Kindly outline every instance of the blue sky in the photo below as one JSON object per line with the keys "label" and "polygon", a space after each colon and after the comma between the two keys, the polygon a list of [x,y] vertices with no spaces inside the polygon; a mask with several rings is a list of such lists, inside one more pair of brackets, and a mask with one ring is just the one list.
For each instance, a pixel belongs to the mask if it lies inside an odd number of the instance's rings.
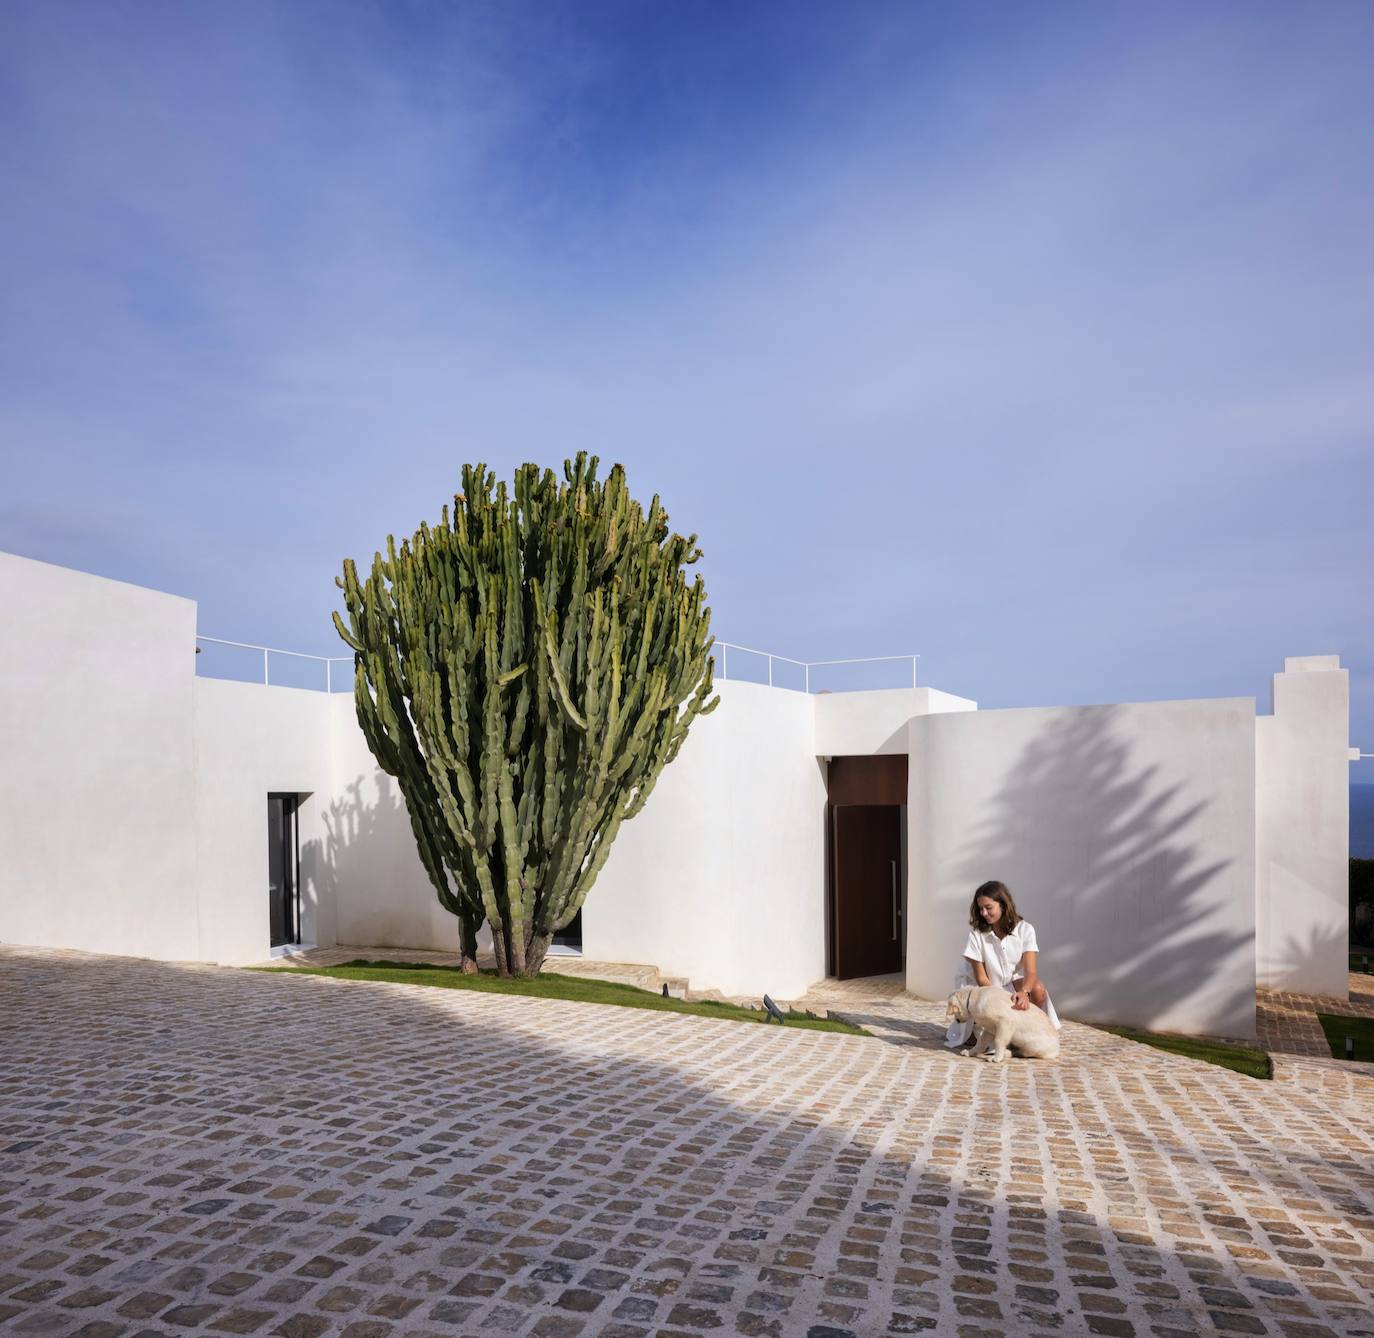
{"label": "blue sky", "polygon": [[438,514],[465,460],[556,463],[582,447],[625,464],[637,493],[662,493],[677,525],[700,533],[718,634],[804,659],[920,652],[923,680],[999,706],[1266,693],[1284,654],[1339,653],[1352,672],[1355,741],[1374,752],[1374,173],[1374,5],[1356,4],[131,4],[15,3],[0,8],[0,458],[0,548],[195,597],[206,634],[336,654],[329,618],[338,564]]}

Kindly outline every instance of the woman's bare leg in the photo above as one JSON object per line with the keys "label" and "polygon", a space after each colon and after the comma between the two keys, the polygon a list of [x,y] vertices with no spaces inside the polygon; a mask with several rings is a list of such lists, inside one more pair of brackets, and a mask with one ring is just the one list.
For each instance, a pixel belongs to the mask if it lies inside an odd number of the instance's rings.
{"label": "woman's bare leg", "polygon": [[1029,1000],[1043,1011],[1047,1011],[1046,1006],[1048,994],[1043,982],[1038,982],[1028,993]]}

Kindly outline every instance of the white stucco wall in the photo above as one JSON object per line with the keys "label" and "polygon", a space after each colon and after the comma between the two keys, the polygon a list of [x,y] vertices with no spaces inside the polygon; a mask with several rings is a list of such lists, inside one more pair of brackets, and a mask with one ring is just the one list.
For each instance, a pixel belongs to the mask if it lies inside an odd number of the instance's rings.
{"label": "white stucco wall", "polygon": [[[1251,1035],[1254,982],[1343,996],[1345,988],[1348,677],[1332,656],[1289,661],[1274,681],[1273,715],[1255,720],[1249,699],[990,712],[934,688],[814,696],[742,682],[721,683],[718,711],[699,722],[640,817],[625,826],[583,913],[588,957],[647,963],[724,993],[798,995],[824,972],[823,756],[910,751],[908,987],[933,998],[948,992],[973,886],[991,876],[1009,882],[1042,934],[1045,973],[1065,1014],[1163,1029]],[[304,937],[319,944],[456,948],[457,924],[438,904],[422,868],[396,784],[378,771],[355,720],[352,697],[194,677],[195,604],[187,600],[0,553],[0,596],[7,611],[0,686],[0,940],[174,959],[257,961],[267,953],[267,793],[299,793]]]}
{"label": "white stucco wall", "polygon": [[322,947],[334,942],[327,910],[322,924],[318,909],[321,876],[315,854],[322,840],[333,786],[332,750],[333,698],[320,692],[204,678],[195,678],[195,830],[199,903],[199,958],[232,965],[266,960],[270,953],[267,795],[274,792],[303,795],[297,818],[301,868],[302,938]]}
{"label": "white stucco wall", "polygon": [[717,685],[722,701],[711,715],[697,720],[678,758],[663,774],[642,814],[621,828],[616,844],[583,909],[584,954],[595,959],[656,964],[667,974],[689,978],[693,987],[727,993],[795,997],[824,975],[824,777],[814,750],[812,700],[807,695],[729,680]]}
{"label": "white stucco wall", "polygon": [[[408,947],[457,952],[461,944],[457,918],[443,909],[418,856],[409,818],[397,783],[377,767],[357,721],[352,693],[329,696],[335,777],[333,795],[321,812],[321,829],[310,846],[310,867],[322,905],[333,905],[334,922],[321,929],[340,945]],[[302,844],[302,865],[306,865],[306,845]]]}
{"label": "white stucco wall", "polygon": [[5,609],[0,668],[0,941],[166,958],[194,958],[199,951],[194,849],[192,694],[196,608],[189,600],[0,553],[0,603]]}
{"label": "white stucco wall", "polygon": [[1349,678],[1336,656],[1287,658],[1284,672],[1272,677],[1271,715],[1256,718],[1257,776],[1257,963],[1259,983],[1267,988],[1348,998],[1348,926],[1349,778],[1348,774]]}
{"label": "white stucco wall", "polygon": [[1254,1036],[1254,932],[1255,764],[1253,700],[1242,698],[1093,707],[984,711],[923,716],[911,721],[907,988],[933,999],[947,995],[968,930],[968,907],[977,884],[993,878],[1006,882],[1041,939],[1040,967],[1061,1013],[1069,1017],[1185,1033]]}
{"label": "white stucco wall", "polygon": [[[690,980],[694,988],[793,997],[824,974],[823,775],[814,753],[812,704],[806,695],[743,682],[719,683],[721,703],[711,715],[696,721],[681,754],[663,774],[643,812],[624,826],[583,910],[583,955],[597,960],[651,964]],[[312,859],[323,899],[335,905],[334,937],[338,943],[457,950],[457,922],[440,907],[418,858],[400,794],[393,780],[378,771],[354,716],[351,696],[329,698],[334,717],[335,797],[323,813],[324,836]]]}
{"label": "white stucco wall", "polygon": [[977,710],[976,702],[928,687],[837,693],[820,693],[813,696],[815,752],[821,757],[836,756],[905,753],[908,747],[907,722],[914,716],[936,713]]}

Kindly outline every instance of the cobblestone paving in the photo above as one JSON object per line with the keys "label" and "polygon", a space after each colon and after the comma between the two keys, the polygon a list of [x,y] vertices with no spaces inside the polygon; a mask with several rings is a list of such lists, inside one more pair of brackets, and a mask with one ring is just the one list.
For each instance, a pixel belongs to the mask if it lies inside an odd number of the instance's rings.
{"label": "cobblestone paving", "polygon": [[923,1333],[967,1335],[1268,1333],[1296,1338],[1374,1334],[1374,1129],[1368,1104],[1235,1075],[1068,1023],[1061,1061],[988,1065],[939,1050],[940,1006],[895,1000],[911,1044],[577,1004],[0,947],[0,1329],[7,1333],[142,1338],[193,1332],[301,1337],[442,1334],[694,1338],[711,1333],[819,1337]]}
{"label": "cobblestone paving", "polygon": [[1374,1111],[1374,1066],[1335,1059],[1317,1018],[1317,1012],[1355,1017],[1374,1018],[1374,976],[1362,973],[1350,973],[1348,1000],[1283,992],[1260,991],[1257,997],[1257,1019],[1258,1045],[1269,1052],[1276,1081],[1299,1084],[1312,1091],[1336,1097],[1346,1097],[1364,1101],[1368,1110]]}
{"label": "cobblestone paving", "polygon": [[1352,972],[1349,976],[1349,1000],[1273,991],[1260,991],[1257,997],[1257,1027],[1261,1046],[1271,1052],[1330,1058],[1330,1050],[1316,1016],[1318,1012],[1340,1015],[1374,1018],[1374,975]]}

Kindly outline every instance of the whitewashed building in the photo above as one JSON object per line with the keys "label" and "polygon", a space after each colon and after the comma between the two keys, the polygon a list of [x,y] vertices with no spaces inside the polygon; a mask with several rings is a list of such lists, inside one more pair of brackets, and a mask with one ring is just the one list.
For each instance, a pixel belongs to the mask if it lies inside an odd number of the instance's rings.
{"label": "whitewashed building", "polygon": [[[699,988],[789,998],[825,976],[902,971],[912,993],[941,998],[950,989],[973,887],[990,877],[1006,881],[1040,934],[1042,970],[1065,1016],[1184,1032],[1252,1037],[1256,985],[1346,997],[1349,683],[1335,656],[1287,659],[1266,715],[1248,697],[979,712],[974,702],[927,687],[825,694],[744,681],[720,681],[720,707],[699,721],[640,817],[625,825],[580,918],[580,948],[591,959],[651,963]],[[230,681],[197,675],[195,602],[0,553],[4,637],[0,664],[0,941],[180,960],[258,963],[279,943],[456,949],[456,922],[439,907],[418,860],[396,785],[376,768],[355,720],[351,693]]]}

